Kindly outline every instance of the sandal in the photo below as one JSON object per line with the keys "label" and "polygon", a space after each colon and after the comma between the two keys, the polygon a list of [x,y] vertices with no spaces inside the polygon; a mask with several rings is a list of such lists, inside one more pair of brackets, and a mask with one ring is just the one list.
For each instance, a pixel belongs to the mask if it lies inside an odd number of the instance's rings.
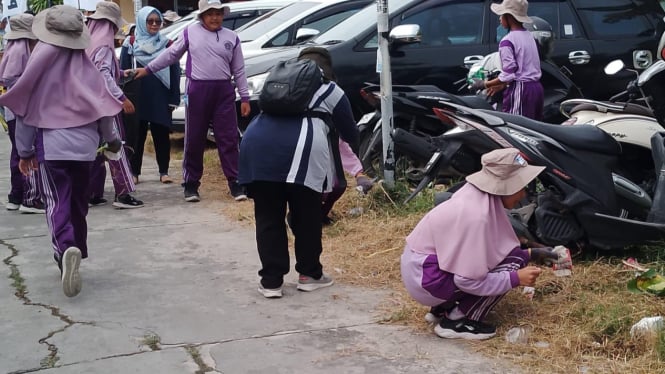
{"label": "sandal", "polygon": [[173,180],[167,175],[164,175],[160,176],[160,182],[164,184],[169,184],[173,183]]}

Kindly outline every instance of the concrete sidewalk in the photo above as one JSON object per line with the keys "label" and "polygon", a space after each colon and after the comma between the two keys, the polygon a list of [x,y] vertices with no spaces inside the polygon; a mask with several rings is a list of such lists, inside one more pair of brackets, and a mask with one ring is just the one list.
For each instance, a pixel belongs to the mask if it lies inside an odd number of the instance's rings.
{"label": "concrete sidewalk", "polygon": [[[228,373],[502,373],[519,371],[475,354],[463,342],[441,340],[432,334],[417,334],[407,328],[377,324],[376,308],[387,295],[383,292],[338,284],[312,293],[296,292],[296,271],[287,275],[283,299],[265,299],[257,291],[259,262],[252,230],[230,222],[218,213],[227,203],[204,200],[199,204],[185,203],[178,184],[163,185],[158,182],[154,159],[145,161],[144,177],[136,196],[146,202],[144,209],[116,210],[109,206],[91,208],[88,216],[90,257],[81,263],[83,290],[76,298],[68,298],[63,295],[44,217],[0,210],[0,324],[0,373],[200,373],[205,372]],[[8,137],[0,135],[0,189],[4,201],[9,188],[8,156],[10,147]],[[106,198],[113,199],[112,187],[107,183]]]}

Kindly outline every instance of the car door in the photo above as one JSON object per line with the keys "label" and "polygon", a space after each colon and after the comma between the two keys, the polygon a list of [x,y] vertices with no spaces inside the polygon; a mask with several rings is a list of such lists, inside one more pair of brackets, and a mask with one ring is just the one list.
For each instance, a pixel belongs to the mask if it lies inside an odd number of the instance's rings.
{"label": "car door", "polygon": [[352,0],[332,4],[309,15],[289,27],[265,43],[262,48],[290,46],[302,41],[296,38],[299,28],[308,28],[317,30],[320,34],[326,31],[371,3],[371,0]]}
{"label": "car door", "polygon": [[455,94],[460,87],[453,84],[466,77],[468,70],[464,61],[479,60],[483,56],[491,52],[487,41],[488,35],[485,21],[489,11],[489,7],[484,0],[472,0],[470,1],[429,1],[416,4],[393,19],[391,27],[401,24],[417,24],[421,26],[422,42],[401,46],[391,51],[392,77],[394,84],[432,84]]}

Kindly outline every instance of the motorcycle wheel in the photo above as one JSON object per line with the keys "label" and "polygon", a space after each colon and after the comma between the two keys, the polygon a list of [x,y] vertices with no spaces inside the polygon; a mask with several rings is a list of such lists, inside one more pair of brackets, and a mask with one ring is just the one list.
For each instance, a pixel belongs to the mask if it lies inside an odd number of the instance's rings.
{"label": "motorcycle wheel", "polygon": [[[381,179],[383,176],[383,148],[382,139],[372,140],[377,136],[382,135],[368,132],[361,134],[361,138],[359,148],[359,156],[365,174],[372,178],[377,178]],[[411,185],[417,185],[424,177],[423,169],[425,165],[414,160],[409,157],[395,152],[395,179],[405,181]]]}

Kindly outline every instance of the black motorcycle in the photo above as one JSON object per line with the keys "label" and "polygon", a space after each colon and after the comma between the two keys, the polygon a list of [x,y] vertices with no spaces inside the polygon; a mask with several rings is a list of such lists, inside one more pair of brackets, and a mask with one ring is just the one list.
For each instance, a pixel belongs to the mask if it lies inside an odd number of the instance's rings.
{"label": "black motorcycle", "polygon": [[[436,137],[451,129],[434,116],[433,108],[442,107],[444,103],[452,103],[471,108],[493,110],[495,105],[491,98],[482,94],[468,95],[457,95],[443,91],[435,86],[429,85],[394,85],[393,90],[393,128],[402,129],[418,137]],[[366,173],[374,177],[382,173],[383,167],[380,95],[380,86],[373,84],[369,84],[361,90],[361,96],[376,110],[363,116],[357,124],[360,134],[359,156]],[[566,119],[559,110],[560,104],[566,100],[582,97],[581,91],[559,67],[549,61],[541,61],[542,75],[541,79],[544,89],[545,102],[544,113],[546,122],[560,123]],[[396,175],[414,184],[422,180],[424,164],[418,159],[414,159],[396,149],[395,160]],[[466,78],[456,83],[463,89],[466,85]]]}
{"label": "black motorcycle", "polygon": [[573,248],[593,247],[599,249],[616,249],[665,239],[665,132],[655,133],[651,140],[655,169],[650,177],[656,181],[651,195],[640,186],[640,181],[632,181],[613,172],[621,155],[621,145],[607,133],[592,125],[557,126],[506,113],[477,110],[445,102],[442,107],[433,110],[441,121],[455,128],[441,136],[429,139],[415,136],[402,129],[396,129],[393,134],[396,148],[426,157],[427,149],[430,153],[423,180],[407,200],[419,193],[428,184],[442,174],[463,177],[481,169],[480,156],[497,148],[516,147],[530,164],[547,167],[529,189],[529,200],[520,208],[509,212],[517,234],[530,240],[550,245],[563,245]]}

